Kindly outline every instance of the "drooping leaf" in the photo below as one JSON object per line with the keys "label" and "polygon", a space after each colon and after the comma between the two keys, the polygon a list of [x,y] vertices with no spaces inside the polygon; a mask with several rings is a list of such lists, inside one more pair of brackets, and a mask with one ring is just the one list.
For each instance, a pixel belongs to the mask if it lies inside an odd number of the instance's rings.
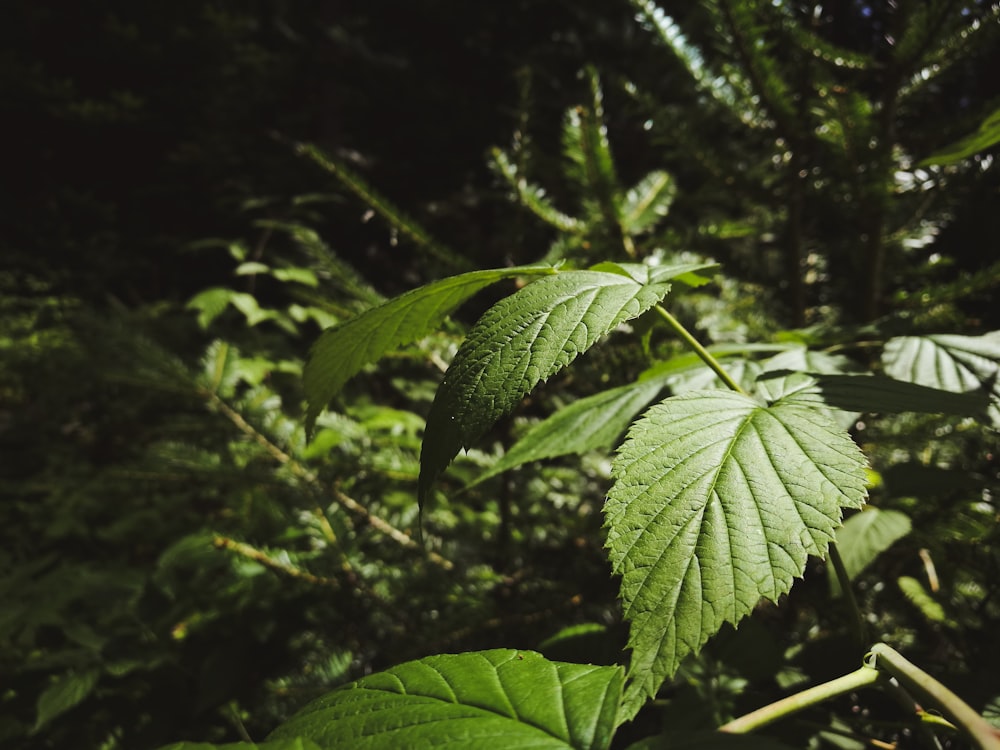
{"label": "drooping leaf", "polygon": [[578,454],[609,447],[622,435],[636,415],[653,400],[666,384],[666,378],[639,381],[625,386],[604,391],[582,399],[558,411],[532,428],[499,460],[486,472],[476,479],[477,483],[522,464],[563,455]]}
{"label": "drooping leaf", "polygon": [[[869,507],[864,511],[849,518],[837,532],[836,539],[837,547],[850,580],[855,578],[884,551],[901,538],[907,535],[911,529],[910,519],[904,514],[898,511]],[[839,582],[831,565],[829,569],[829,577],[832,592],[836,595],[841,594]]]}
{"label": "drooping leaf", "polygon": [[609,747],[623,682],[622,668],[552,662],[534,652],[499,649],[472,653],[433,656],[409,662],[353,682],[313,702],[274,731],[270,738],[305,737],[316,742],[323,750],[348,747],[360,750],[430,747],[447,747],[490,750],[500,748],[604,748]]}
{"label": "drooping leaf", "polygon": [[303,373],[304,388],[308,400],[307,427],[311,430],[319,413],[348,380],[366,365],[377,360],[387,351],[414,341],[434,330],[448,314],[477,292],[498,281],[513,277],[552,274],[556,270],[549,266],[523,266],[511,268],[476,271],[444,279],[413,290],[369,310],[323,333],[314,345]]}
{"label": "drooping leaf", "polygon": [[622,322],[635,318],[660,301],[669,289],[669,282],[641,284],[623,275],[593,271],[570,271],[541,279],[496,304],[476,323],[454,358],[437,393],[429,413],[421,453],[421,469],[417,495],[423,503],[435,479],[462,448],[467,448],[539,383],[559,371]]}
{"label": "drooping leaf", "polygon": [[78,705],[92,693],[98,682],[101,672],[95,668],[78,672],[72,672],[65,675],[48,687],[39,697],[37,701],[37,714],[33,732],[37,732],[63,713]]}
{"label": "drooping leaf", "polygon": [[621,595],[624,616],[630,623],[630,679],[620,720],[628,720],[676,669],[687,654],[698,651],[725,622],[737,623],[763,598],[773,600],[789,590],[794,578],[802,574],[808,555],[824,555],[846,508],[859,508],[865,500],[865,459],[850,437],[809,401],[796,402],[797,393],[766,406],[747,396],[730,392],[698,392],[671,397],[649,409],[632,427],[613,465],[614,484],[605,507],[608,549],[615,574],[622,576]]}
{"label": "drooping leaf", "polygon": [[1000,428],[1000,331],[994,331],[980,336],[940,335],[895,337],[887,342],[882,356],[887,375],[897,379],[943,390],[959,393],[980,389],[989,393],[991,402],[987,413],[994,427]]}
{"label": "drooping leaf", "polygon": [[[886,377],[861,374],[844,374],[796,373],[796,375],[811,378],[812,384],[806,387],[817,393],[827,405],[839,409],[854,412],[871,412],[892,413],[909,412],[950,414],[964,416],[984,416],[990,403],[987,394],[975,392],[957,393]],[[763,383],[789,375],[786,371],[764,372],[758,379]]]}

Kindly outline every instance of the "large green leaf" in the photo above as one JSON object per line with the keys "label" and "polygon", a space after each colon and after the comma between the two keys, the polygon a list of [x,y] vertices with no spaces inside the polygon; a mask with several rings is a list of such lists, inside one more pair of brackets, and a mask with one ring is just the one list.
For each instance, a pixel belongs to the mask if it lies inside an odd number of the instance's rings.
{"label": "large green leaf", "polygon": [[310,431],[318,415],[348,380],[366,365],[377,360],[387,351],[414,341],[434,330],[457,307],[477,292],[498,281],[517,276],[543,275],[557,273],[551,266],[522,266],[517,267],[469,272],[429,284],[392,299],[324,332],[314,345],[303,373],[305,393],[308,400],[307,425]]}
{"label": "large green leaf", "polygon": [[539,383],[563,368],[619,324],[637,317],[661,300],[671,286],[665,281],[643,284],[626,275],[596,271],[570,271],[541,279],[491,307],[475,325],[454,358],[437,393],[428,416],[422,450],[418,494],[422,503],[438,475],[462,448],[467,448]]}
{"label": "large green leaf", "polygon": [[502,748],[560,749],[573,748],[599,749],[609,747],[624,679],[622,668],[551,662],[534,652],[499,649],[465,654],[433,656],[409,662],[351,683],[310,704],[274,732],[270,739],[301,737],[313,740],[322,748],[349,748],[360,750],[430,747],[495,750]]}
{"label": "large green leaf", "polygon": [[624,432],[635,416],[654,399],[666,384],[666,377],[648,379],[598,393],[574,402],[533,427],[499,460],[486,472],[477,479],[476,483],[525,463],[563,455],[580,454],[593,450],[610,447]]}
{"label": "large green leaf", "polygon": [[[904,514],[898,511],[868,507],[865,511],[850,517],[838,531],[836,536],[837,548],[841,556],[849,579],[853,580],[880,554],[901,538],[907,535],[911,529],[910,519]],[[839,582],[831,565],[829,572],[831,590],[837,595],[841,594]]]}
{"label": "large green leaf", "polygon": [[629,720],[689,653],[696,652],[726,622],[737,623],[763,598],[773,600],[789,590],[794,578],[802,574],[808,555],[823,555],[841,520],[843,508],[859,508],[865,501],[865,460],[856,445],[822,410],[796,392],[768,406],[741,394],[729,392],[698,392],[671,397],[649,409],[632,427],[613,465],[614,484],[605,507],[608,549],[615,574],[620,575],[624,617],[630,622],[630,679],[620,719]]}
{"label": "large green leaf", "polygon": [[883,361],[887,374],[898,379],[938,389],[960,393],[975,390],[988,391],[991,399],[988,415],[994,426],[1000,428],[1000,331],[994,331],[980,336],[940,335],[896,337],[888,341],[883,352]]}

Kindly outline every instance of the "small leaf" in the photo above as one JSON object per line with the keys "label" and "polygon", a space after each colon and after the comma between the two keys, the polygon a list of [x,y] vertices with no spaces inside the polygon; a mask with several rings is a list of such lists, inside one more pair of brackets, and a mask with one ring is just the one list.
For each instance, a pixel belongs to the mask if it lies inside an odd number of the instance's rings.
{"label": "small leaf", "polygon": [[477,292],[498,281],[517,276],[551,274],[556,272],[551,266],[522,266],[513,268],[476,271],[444,279],[408,292],[324,332],[314,345],[303,373],[304,386],[309,405],[307,416],[307,430],[311,432],[317,416],[348,380],[366,365],[379,359],[385,352],[412,342],[431,332],[457,307]]}
{"label": "small leaf", "polygon": [[918,163],[917,167],[925,167],[931,165],[951,165],[987,149],[1000,142],[1000,109],[997,109],[985,118],[976,132],[968,135],[960,140],[945,147]]}
{"label": "small leaf", "polygon": [[499,460],[486,472],[475,480],[476,484],[498,474],[525,463],[563,455],[580,454],[593,450],[610,447],[624,432],[635,416],[656,397],[665,385],[665,378],[645,380],[601,392],[574,402],[533,427]]}
{"label": "small leaf", "polygon": [[323,748],[353,748],[359,750],[444,746],[489,750],[500,748],[608,748],[613,733],[615,715],[624,679],[621,668],[552,662],[533,652],[499,649],[472,653],[433,656],[409,662],[353,682],[313,702],[274,731],[271,738],[307,737]]}
{"label": "small leaf", "polygon": [[[864,512],[856,514],[848,519],[837,533],[836,540],[838,548],[850,581],[854,579],[879,555],[911,531],[911,520],[904,514],[898,511],[868,507]],[[833,594],[840,596],[840,586],[832,566],[829,567],[829,577]]]}
{"label": "small leaf", "polygon": [[437,393],[428,416],[422,449],[418,496],[422,504],[436,478],[462,448],[467,448],[539,383],[563,368],[617,325],[638,316],[658,302],[669,291],[669,283],[641,284],[626,276],[594,271],[571,271],[544,278],[494,305],[475,325],[454,358]]}
{"label": "small leaf", "polygon": [[67,674],[51,685],[39,696],[37,703],[37,718],[32,732],[37,732],[60,715],[74,707],[84,700],[92,693],[98,682],[100,675],[100,671],[96,669],[90,669],[82,672],[75,672]]}
{"label": "small leaf", "polygon": [[319,284],[318,279],[313,271],[307,268],[293,267],[275,269],[272,274],[277,280],[285,282],[293,282],[316,288]]}
{"label": "small leaf", "polygon": [[988,413],[994,427],[1000,428],[1000,331],[995,331],[979,336],[941,335],[896,337],[887,342],[882,356],[887,375],[897,379],[943,390],[959,393],[981,389],[989,392],[991,402]]}
{"label": "small leaf", "polygon": [[738,623],[763,597],[773,601],[790,589],[794,578],[802,574],[808,555],[823,555],[841,520],[843,508],[859,508],[865,500],[865,459],[848,434],[812,405],[783,399],[766,408],[745,395],[728,392],[699,392],[672,397],[650,408],[632,427],[613,465],[614,484],[605,507],[608,549],[615,575],[620,575],[624,618],[630,621],[631,677],[619,720],[629,720],[689,653],[696,652],[725,622]]}
{"label": "small leaf", "polygon": [[908,576],[904,576],[897,579],[897,583],[900,589],[906,597],[923,615],[928,621],[948,625],[954,625],[947,616],[941,604],[928,593],[919,580]]}
{"label": "small leaf", "polygon": [[187,309],[193,309],[198,311],[198,324],[204,331],[229,305],[232,295],[236,293],[229,289],[221,288],[212,288],[199,293],[186,304]]}

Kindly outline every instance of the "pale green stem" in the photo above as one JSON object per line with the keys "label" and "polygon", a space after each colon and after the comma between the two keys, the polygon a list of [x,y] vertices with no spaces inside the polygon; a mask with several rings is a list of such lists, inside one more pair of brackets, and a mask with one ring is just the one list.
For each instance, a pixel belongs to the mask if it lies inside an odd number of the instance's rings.
{"label": "pale green stem", "polygon": [[921,701],[936,704],[957,727],[969,737],[975,747],[981,750],[1000,750],[1000,731],[994,728],[980,715],[946,687],[907,660],[886,644],[878,643],[870,651],[870,662],[876,669],[894,677],[905,688],[916,695]]}
{"label": "pale green stem", "polygon": [[723,368],[713,355],[704,348],[673,315],[660,305],[656,305],[655,310],[670,326],[692,349],[697,355],[719,378],[728,388],[738,393],[746,395],[745,391],[741,388]]}
{"label": "pale green stem", "polygon": [[867,640],[865,623],[851,584],[844,562],[835,543],[831,543],[829,547],[828,558],[834,569],[845,601],[851,614],[851,623],[854,636],[858,645],[863,647]]}
{"label": "pale green stem", "polygon": [[792,714],[831,698],[874,684],[881,678],[878,670],[866,665],[851,673],[792,695],[733,720],[720,727],[719,731],[734,733],[743,733],[750,732],[770,724]]}

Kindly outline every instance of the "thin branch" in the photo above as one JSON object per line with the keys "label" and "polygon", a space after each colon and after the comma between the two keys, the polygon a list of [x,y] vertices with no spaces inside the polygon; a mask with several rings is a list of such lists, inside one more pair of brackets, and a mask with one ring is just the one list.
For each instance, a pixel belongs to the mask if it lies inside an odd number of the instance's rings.
{"label": "thin branch", "polygon": [[293,565],[276,559],[265,552],[245,543],[216,534],[213,538],[213,544],[216,548],[229,550],[240,556],[258,563],[268,569],[286,576],[311,584],[337,589],[341,588],[340,582],[334,579],[317,576]]}
{"label": "thin branch", "polygon": [[673,315],[660,305],[656,305],[655,310],[686,343],[690,346],[697,355],[720,379],[731,390],[746,395],[746,393],[722,367],[715,357],[702,346]]}

